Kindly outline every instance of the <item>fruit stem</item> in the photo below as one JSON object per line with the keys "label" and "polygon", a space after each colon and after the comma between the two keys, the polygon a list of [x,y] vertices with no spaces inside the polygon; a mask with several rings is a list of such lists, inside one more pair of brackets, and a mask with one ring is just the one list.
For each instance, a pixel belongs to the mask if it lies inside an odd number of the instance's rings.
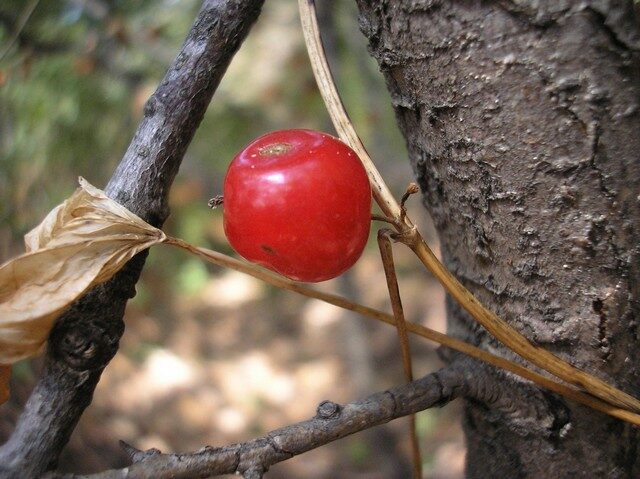
{"label": "fruit stem", "polygon": [[216,196],[210,199],[207,204],[209,208],[214,209],[215,209],[220,206],[223,205],[224,200],[222,195],[216,195]]}
{"label": "fruit stem", "polygon": [[410,182],[404,194],[401,199],[400,204],[401,211],[400,216],[400,223],[404,224],[406,219],[406,213],[407,213],[406,209],[405,204],[409,197],[414,194],[419,192],[419,188],[417,184],[413,182]]}

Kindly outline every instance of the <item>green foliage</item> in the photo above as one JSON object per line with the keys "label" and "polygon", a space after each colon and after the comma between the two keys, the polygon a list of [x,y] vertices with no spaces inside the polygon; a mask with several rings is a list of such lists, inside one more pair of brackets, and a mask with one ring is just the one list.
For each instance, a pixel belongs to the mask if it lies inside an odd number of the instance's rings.
{"label": "green foliage", "polygon": [[178,285],[182,294],[191,295],[199,293],[206,283],[209,277],[209,274],[205,263],[195,258],[190,258],[185,261],[179,271],[178,278]]}
{"label": "green foliage", "polygon": [[348,442],[347,453],[352,463],[357,467],[364,467],[371,458],[372,452],[370,445],[366,442],[362,440],[357,440],[355,439]]}
{"label": "green foliage", "polygon": [[[0,5],[0,37],[4,40],[0,50],[5,52],[0,68],[0,190],[3,200],[0,207],[1,227],[11,230],[15,241],[35,224],[49,208],[68,195],[75,186],[75,177],[81,174],[100,186],[105,182],[126,146],[139,114],[134,105],[137,95],[147,82],[156,83],[166,65],[148,52],[149,46],[164,42],[172,53],[178,46],[180,33],[171,31],[168,12],[159,16],[158,23],[149,23],[155,2],[113,2],[103,10],[74,2],[40,1],[22,29],[17,30],[27,2],[9,1]],[[150,45],[138,43],[128,32],[147,38]],[[185,28],[187,8],[178,24]],[[148,39],[151,32],[158,36]],[[8,48],[12,37],[16,41]]]}
{"label": "green foliage", "polygon": [[416,414],[416,424],[417,432],[420,438],[429,437],[433,432],[433,431],[437,426],[437,412],[435,412],[431,409],[427,409]]}

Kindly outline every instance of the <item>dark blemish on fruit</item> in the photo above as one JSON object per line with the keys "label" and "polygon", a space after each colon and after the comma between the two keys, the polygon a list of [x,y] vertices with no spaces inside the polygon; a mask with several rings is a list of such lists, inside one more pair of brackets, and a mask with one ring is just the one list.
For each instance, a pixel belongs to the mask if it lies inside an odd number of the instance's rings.
{"label": "dark blemish on fruit", "polygon": [[278,156],[286,153],[292,149],[292,145],[287,143],[273,143],[259,149],[259,154],[262,156]]}
{"label": "dark blemish on fruit", "polygon": [[271,247],[267,245],[263,244],[262,246],[261,244],[261,249],[268,254],[275,255],[277,255],[277,252]]}

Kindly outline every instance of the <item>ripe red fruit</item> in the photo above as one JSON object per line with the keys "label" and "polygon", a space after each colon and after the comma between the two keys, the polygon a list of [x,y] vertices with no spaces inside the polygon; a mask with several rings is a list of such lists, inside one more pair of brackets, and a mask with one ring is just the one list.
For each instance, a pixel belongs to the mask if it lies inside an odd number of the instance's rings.
{"label": "ripe red fruit", "polygon": [[360,256],[368,238],[371,216],[371,191],[367,175],[355,152],[341,141],[327,134],[310,130],[292,129],[273,132],[258,138],[239,153],[230,164],[224,182],[224,229],[229,242],[238,253],[249,261],[260,264],[294,280],[316,282],[334,278],[352,266]]}

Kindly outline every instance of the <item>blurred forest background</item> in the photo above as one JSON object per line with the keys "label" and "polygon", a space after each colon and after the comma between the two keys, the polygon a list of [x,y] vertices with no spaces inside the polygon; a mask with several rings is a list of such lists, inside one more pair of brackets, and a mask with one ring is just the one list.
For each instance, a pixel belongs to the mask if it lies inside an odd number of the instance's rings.
{"label": "blurred forest background", "polygon": [[[127,465],[127,457],[117,444],[119,438],[143,449],[153,447],[178,452],[246,440],[314,415],[316,404],[325,398],[344,403],[401,383],[402,372],[395,329],[265,285],[241,274],[217,269],[172,248],[158,247],[151,252],[135,297],[128,305],[120,351],[106,370],[91,405],[80,422],[61,461],[61,470],[86,473]],[[122,156],[142,114],[142,108],[178,50],[200,5],[197,0],[3,0],[0,4],[0,262],[23,251],[22,236],[74,190],[80,175],[102,189]],[[314,82],[304,48],[295,0],[267,0],[261,17],[229,69],[186,156],[171,195],[171,215],[164,228],[169,233],[199,245],[232,254],[222,230],[222,213],[207,208],[207,199],[221,193],[224,170],[234,154],[255,137],[271,130],[296,127],[333,131]],[[327,50],[341,92],[354,123],[392,189],[399,197],[412,177],[402,138],[397,129],[385,85],[358,29],[355,3],[351,0],[318,1]],[[324,447],[274,467],[268,477],[343,478],[409,478],[408,443],[405,421],[396,421]],[[427,410],[418,416],[426,478],[461,478],[465,451],[459,424],[460,405],[456,402],[441,410]],[[444,330],[443,292],[406,250],[396,247],[401,290],[408,319]],[[390,310],[383,273],[375,241],[370,242],[364,256],[346,276],[317,286],[380,309]],[[0,442],[7,438],[38,375],[39,360],[20,362],[14,369],[11,400],[0,408]],[[440,367],[434,345],[416,340],[412,344],[417,376]],[[437,239],[419,199],[410,200],[410,212],[429,241],[437,250]]]}

